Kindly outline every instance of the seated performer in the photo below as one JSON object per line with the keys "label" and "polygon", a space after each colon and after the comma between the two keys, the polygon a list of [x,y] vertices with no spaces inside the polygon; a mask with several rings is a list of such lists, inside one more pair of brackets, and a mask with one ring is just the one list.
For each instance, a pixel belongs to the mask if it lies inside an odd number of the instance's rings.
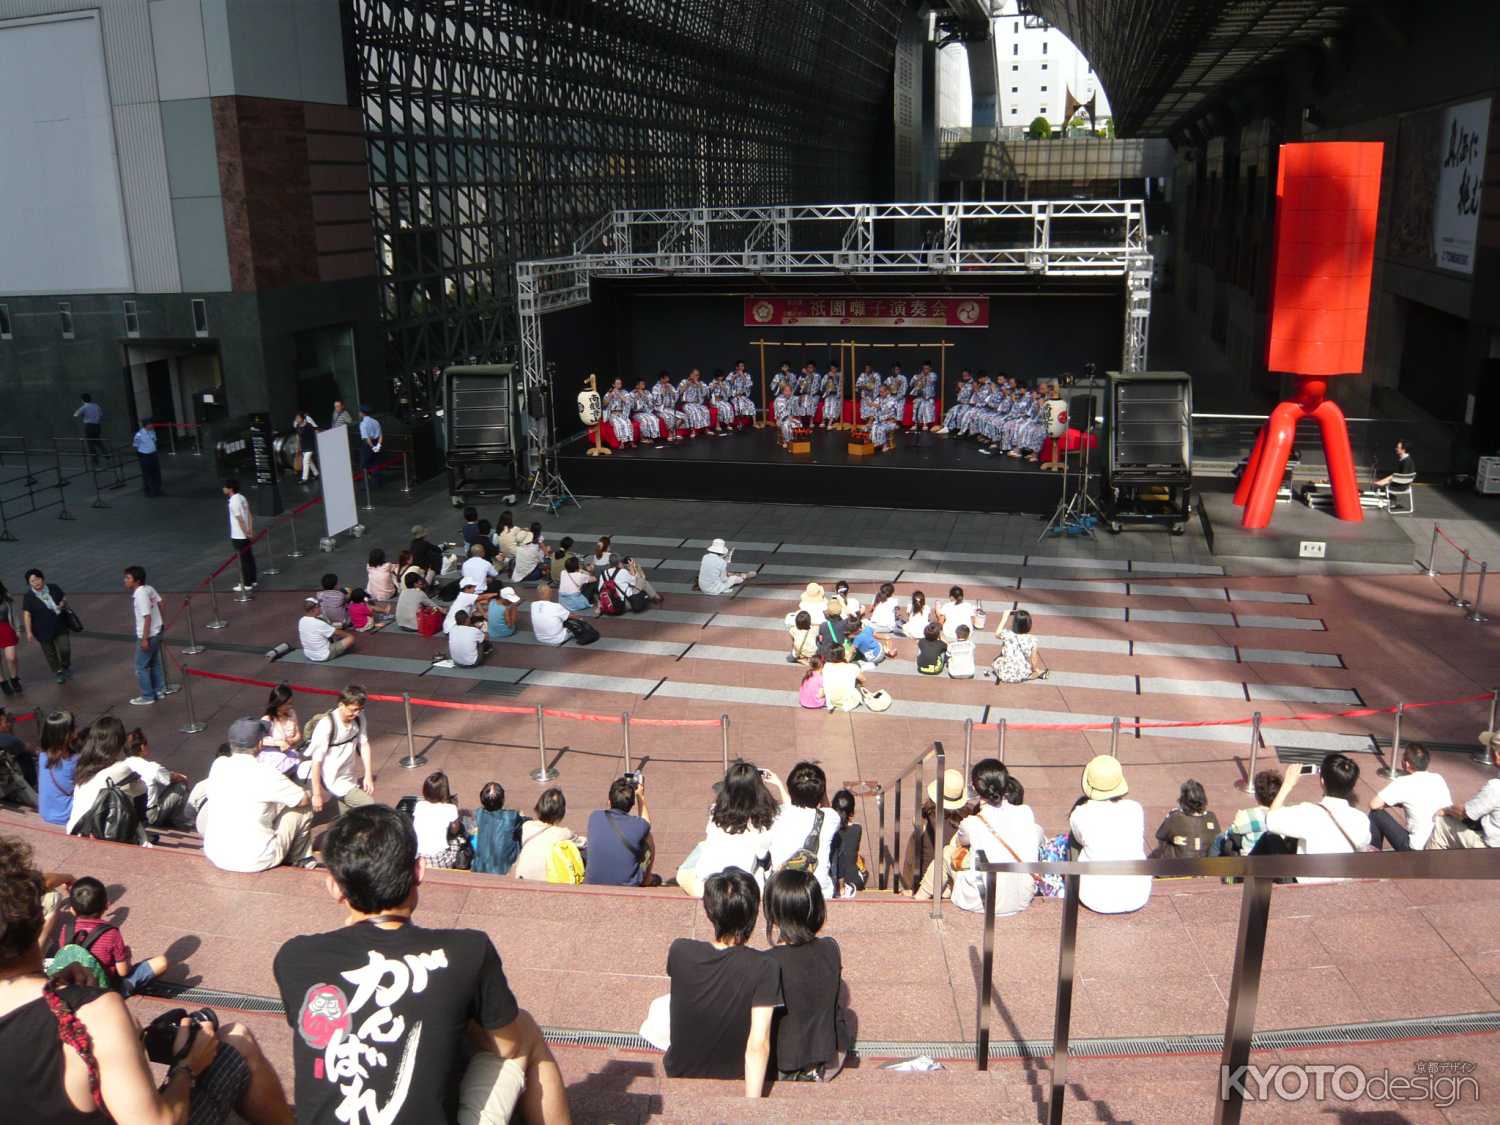
{"label": "seated performer", "polygon": [[810,427],[816,415],[821,381],[816,371],[815,364],[810,361],[804,364],[797,380],[797,391],[795,408],[798,419],[803,426]]}
{"label": "seated performer", "polygon": [[619,444],[623,448],[633,447],[635,443],[635,432],[631,419],[631,411],[634,398],[624,388],[622,379],[617,378],[613,382],[610,390],[603,396],[604,414],[604,422],[610,425]]}
{"label": "seated performer", "polygon": [[866,363],[854,382],[855,397],[857,401],[857,413],[856,422],[867,424],[874,420],[875,406],[878,393],[883,381],[879,373],[874,371],[871,364]]}
{"label": "seated performer", "polygon": [[913,399],[913,424],[915,428],[935,429],[937,424],[937,401],[939,376],[933,371],[930,362],[924,362],[912,382],[911,391]]}
{"label": "seated performer", "polygon": [[637,427],[641,436],[641,440],[653,442],[656,448],[661,448],[665,437],[660,419],[654,408],[651,394],[644,379],[638,381],[631,395],[631,418]]}
{"label": "seated performer", "polygon": [[820,380],[819,392],[822,412],[822,428],[826,430],[842,423],[842,411],[843,389],[842,374],[838,363],[834,362]]}
{"label": "seated performer", "polygon": [[1012,446],[1007,455],[1013,458],[1025,457],[1028,462],[1037,463],[1040,449],[1045,439],[1048,416],[1046,404],[1046,393],[1039,388],[1023,397],[1021,418],[1012,432]]}
{"label": "seated performer", "polygon": [[902,400],[894,396],[892,384],[888,381],[882,388],[876,403],[875,417],[870,427],[870,438],[872,443],[888,452],[895,450],[895,435],[900,431],[900,420],[902,409]]}
{"label": "seated performer", "polygon": [[909,390],[909,380],[902,370],[902,365],[898,362],[892,364],[892,372],[884,381],[885,385],[890,387],[893,395],[903,406]]}
{"label": "seated performer", "polygon": [[783,449],[787,449],[794,436],[799,423],[795,413],[795,397],[787,385],[783,384],[773,401],[774,418],[778,431],[778,443]]}
{"label": "seated performer", "polygon": [[941,425],[936,432],[944,435],[960,431],[963,420],[972,409],[972,401],[975,389],[974,376],[966,367],[961,373],[955,396],[955,404],[948,408]]}
{"label": "seated performer", "polygon": [[677,405],[684,416],[691,437],[710,428],[711,416],[707,405],[708,389],[701,379],[701,371],[697,368],[692,368],[686,380],[677,387]]}
{"label": "seated performer", "polygon": [[717,436],[726,436],[730,432],[729,428],[733,415],[732,395],[721,370],[716,369],[714,377],[708,388],[708,397],[709,405],[714,408],[714,428],[712,432]]}
{"label": "seated performer", "polygon": [[992,383],[988,374],[982,370],[978,374],[971,402],[971,409],[963,420],[960,432],[962,436],[984,437],[990,429],[998,423],[1003,397],[998,387]]}
{"label": "seated performer", "polygon": [[783,360],[778,371],[773,374],[770,383],[770,393],[773,398],[780,392],[781,387],[786,386],[795,395],[797,387],[797,377],[791,370],[789,361]]}
{"label": "seated performer", "polygon": [[663,370],[656,385],[651,392],[652,407],[658,418],[670,444],[680,444],[683,440],[679,431],[684,426],[686,419],[684,414],[676,408],[678,393],[667,371]]}
{"label": "seated performer", "polygon": [[727,380],[731,393],[734,412],[734,424],[737,428],[754,423],[757,411],[753,397],[753,377],[746,368],[744,361],[737,361]]}

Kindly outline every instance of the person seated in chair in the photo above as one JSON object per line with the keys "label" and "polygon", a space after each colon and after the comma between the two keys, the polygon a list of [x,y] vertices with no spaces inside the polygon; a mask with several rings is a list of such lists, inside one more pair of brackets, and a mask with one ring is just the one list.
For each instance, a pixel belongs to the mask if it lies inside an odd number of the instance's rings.
{"label": "person seated in chair", "polygon": [[1405,440],[1398,440],[1395,444],[1396,464],[1392,472],[1372,482],[1374,487],[1381,488],[1388,487],[1396,475],[1410,475],[1414,476],[1416,471]]}

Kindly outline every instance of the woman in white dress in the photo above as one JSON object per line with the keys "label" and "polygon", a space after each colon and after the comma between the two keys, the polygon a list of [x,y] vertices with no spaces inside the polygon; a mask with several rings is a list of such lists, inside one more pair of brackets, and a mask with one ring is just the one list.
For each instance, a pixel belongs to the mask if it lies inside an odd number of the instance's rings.
{"label": "woman in white dress", "polygon": [[742,761],[733,764],[725,774],[710,814],[704,838],[678,870],[677,883],[689,895],[701,898],[704,881],[730,867],[737,867],[754,877],[759,885],[764,885],[769,865],[771,838],[770,830],[781,804],[767,786],[767,775],[750,763]]}
{"label": "woman in white dress", "polygon": [[[984,910],[985,876],[973,868],[977,853],[982,852],[988,862],[1032,862],[1037,861],[1044,836],[1029,806],[1007,802],[1009,772],[999,759],[987,758],[975,764],[971,772],[971,785],[979,800],[976,811],[961,822],[956,838],[957,844],[969,848],[969,858],[955,875],[952,899],[955,906],[968,911]],[[1035,881],[1030,874],[999,874],[996,878],[996,915],[1000,916],[1018,913],[1026,908],[1035,894]]]}
{"label": "woman in white dress", "polygon": [[903,634],[910,639],[919,640],[923,638],[927,626],[932,620],[932,610],[927,604],[924,593],[918,590],[913,592],[902,629]]}

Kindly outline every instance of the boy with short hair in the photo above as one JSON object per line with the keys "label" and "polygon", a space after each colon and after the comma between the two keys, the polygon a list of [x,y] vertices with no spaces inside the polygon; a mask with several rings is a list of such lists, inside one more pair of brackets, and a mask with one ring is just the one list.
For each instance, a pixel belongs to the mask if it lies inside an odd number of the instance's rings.
{"label": "boy with short hair", "polygon": [[975,678],[975,644],[970,638],[971,631],[969,625],[959,625],[955,630],[955,641],[946,647],[947,665],[947,673],[950,678]]}
{"label": "boy with short hair", "polygon": [[449,658],[456,667],[475,667],[494,649],[483,630],[471,624],[469,612],[461,610],[455,614],[454,623],[448,634]]}
{"label": "boy with short hair", "polygon": [[107,890],[98,878],[86,876],[72,882],[70,901],[75,918],[70,944],[84,944],[82,940],[99,931],[87,948],[110,976],[110,982],[123,996],[128,997],[167,971],[172,964],[164,953],[133,964],[119,927],[101,918],[109,904]]}
{"label": "boy with short hair", "polygon": [[339,587],[337,575],[332,573],[325,573],[321,579],[321,589],[316,595],[321,615],[328,623],[336,628],[342,628],[349,624],[348,607],[348,591]]}
{"label": "boy with short hair", "polygon": [[521,825],[527,818],[516,810],[505,808],[506,790],[497,782],[491,781],[480,790],[480,806],[475,813],[475,855],[470,869],[475,872],[503,875],[509,873],[519,855]]}

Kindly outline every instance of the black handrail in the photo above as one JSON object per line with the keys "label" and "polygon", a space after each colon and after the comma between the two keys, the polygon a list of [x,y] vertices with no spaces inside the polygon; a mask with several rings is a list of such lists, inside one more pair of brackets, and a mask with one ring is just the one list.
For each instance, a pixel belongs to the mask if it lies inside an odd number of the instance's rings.
{"label": "black handrail", "polygon": [[[1061,932],[1047,1123],[1059,1125],[1063,1119],[1077,934],[1080,876],[1240,877],[1244,880],[1231,992],[1221,1058],[1221,1075],[1240,1074],[1249,1060],[1273,887],[1277,879],[1291,877],[1394,879],[1500,879],[1500,849],[1481,848],[1464,850],[1109,861],[989,862],[982,851],[974,852],[972,869],[985,875],[985,900],[981,982],[976,1023],[976,1059],[980,1070],[989,1068],[989,1012],[993,994],[996,876],[1005,873],[1061,875],[1064,879],[1064,911]],[[1244,1093],[1238,1083],[1221,1083],[1221,1098],[1216,1118],[1218,1125],[1237,1125],[1242,1115]]]}

